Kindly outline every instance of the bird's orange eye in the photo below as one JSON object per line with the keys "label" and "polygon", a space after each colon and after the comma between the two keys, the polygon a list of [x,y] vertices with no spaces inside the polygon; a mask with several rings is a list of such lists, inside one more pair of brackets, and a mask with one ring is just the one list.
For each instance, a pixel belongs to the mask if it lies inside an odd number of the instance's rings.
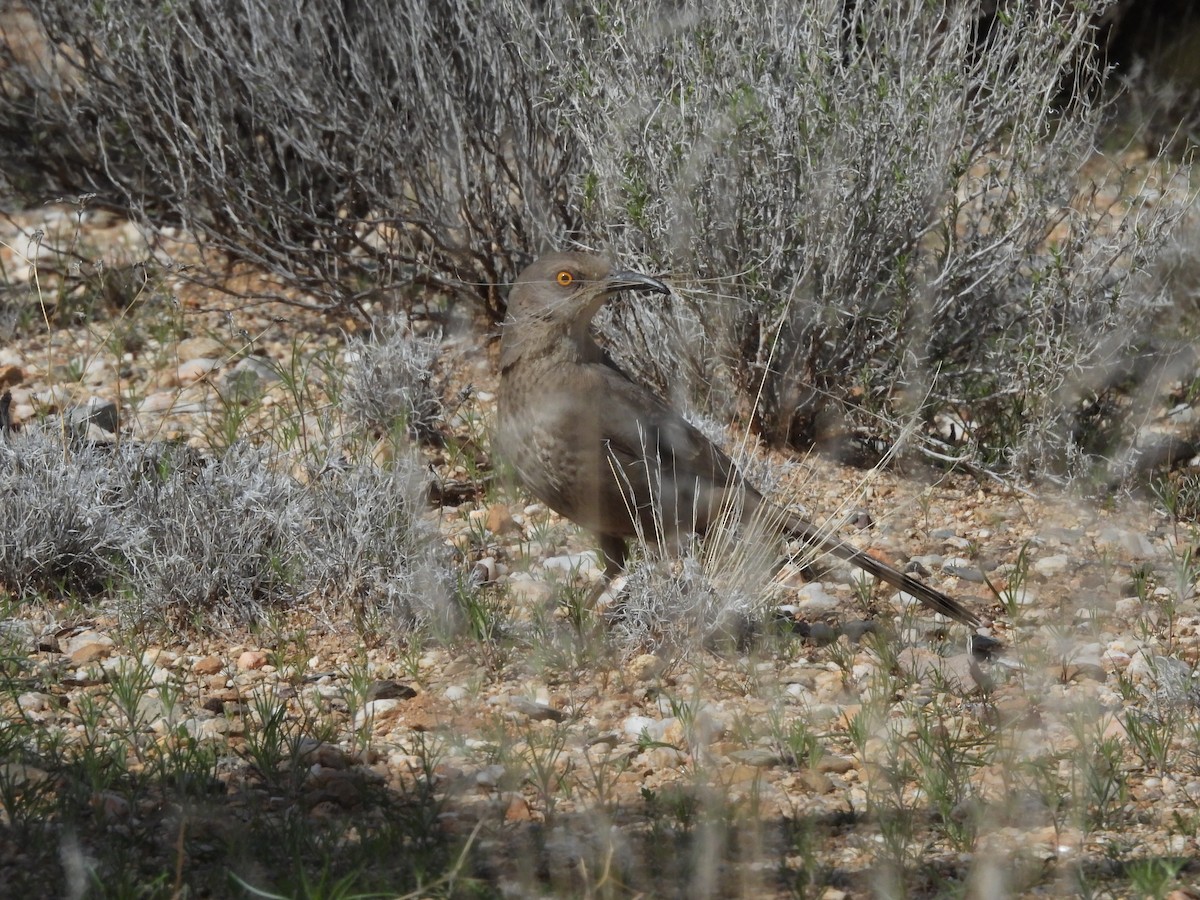
{"label": "bird's orange eye", "polygon": [[560,286],[566,287],[572,284],[574,277],[569,271],[564,270],[557,273],[556,280]]}

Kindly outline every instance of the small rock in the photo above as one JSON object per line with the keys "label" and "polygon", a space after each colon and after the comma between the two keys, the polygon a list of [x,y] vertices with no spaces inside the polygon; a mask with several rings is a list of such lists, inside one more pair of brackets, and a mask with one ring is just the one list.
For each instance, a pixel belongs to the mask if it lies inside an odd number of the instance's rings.
{"label": "small rock", "polygon": [[1105,664],[1109,667],[1117,671],[1121,671],[1127,668],[1132,660],[1132,657],[1122,648],[1110,647],[1104,651],[1102,658]]}
{"label": "small rock", "polygon": [[1050,526],[1039,533],[1036,540],[1040,543],[1046,543],[1055,542],[1061,544],[1075,544],[1082,540],[1087,533],[1081,529],[1073,529],[1057,526]]}
{"label": "small rock", "polygon": [[597,580],[603,574],[603,569],[598,560],[596,552],[588,552],[550,557],[544,560],[543,567],[548,571],[556,571],[568,576],[578,576],[590,580]]}
{"label": "small rock", "polygon": [[1075,681],[1089,680],[1101,683],[1105,682],[1107,674],[1103,666],[1098,658],[1076,658],[1067,661],[1063,664],[1059,672],[1064,683]]}
{"label": "small rock", "polygon": [[855,761],[851,758],[825,753],[817,762],[815,767],[817,771],[827,773],[844,774],[856,767]]}
{"label": "small rock", "polygon": [[976,583],[980,583],[984,580],[978,562],[965,557],[958,556],[946,558],[940,568],[946,573],[962,579]]}
{"label": "small rock", "polygon": [[187,734],[199,741],[205,741],[209,740],[222,741],[230,730],[230,723],[225,717],[220,715],[209,718],[200,718],[196,717],[185,719],[179,724]]}
{"label": "small rock", "polygon": [[58,410],[65,408],[70,404],[74,396],[72,389],[66,385],[56,384],[44,389],[33,392],[30,397],[37,405],[45,409]]}
{"label": "small rock", "polygon": [[685,765],[689,759],[686,753],[672,746],[653,746],[638,756],[650,767],[658,769],[673,769]]}
{"label": "small rock", "polygon": [[408,685],[391,680],[380,680],[372,683],[366,692],[366,700],[370,701],[390,699],[406,700],[417,696],[417,691]]}
{"label": "small rock", "polygon": [[161,668],[170,668],[177,662],[178,656],[175,652],[159,648],[150,648],[143,653],[142,657],[144,665],[150,665]]}
{"label": "small rock", "polygon": [[506,770],[504,766],[499,764],[492,764],[484,767],[477,772],[475,776],[475,781],[478,786],[486,788],[494,788],[498,786],[506,774]]}
{"label": "small rock", "polygon": [[22,369],[16,365],[0,365],[0,388],[6,388],[14,386],[23,382],[25,377]]}
{"label": "small rock", "polygon": [[622,722],[621,729],[624,733],[635,740],[640,739],[644,736],[648,737],[652,740],[656,739],[652,733],[657,730],[657,721],[649,717],[638,715],[631,715]]}
{"label": "small rock", "polygon": [[728,758],[742,764],[758,768],[769,768],[779,765],[781,761],[779,755],[768,750],[757,748],[752,748],[744,750],[736,751],[728,754]]}
{"label": "small rock", "polygon": [[84,405],[71,408],[66,414],[67,425],[75,434],[86,434],[92,425],[110,434],[114,434],[118,431],[119,423],[117,408],[113,402],[94,397],[86,401]]}
{"label": "small rock", "polygon": [[508,704],[510,708],[535,721],[549,721],[560,722],[566,719],[566,713],[553,707],[517,696],[509,698]]}
{"label": "small rock", "polygon": [[1043,721],[1040,711],[1027,694],[1020,692],[1006,693],[996,697],[994,707],[999,724],[1020,729],[1032,729],[1041,727]]}
{"label": "small rock", "polygon": [[815,674],[813,687],[811,693],[820,703],[844,703],[849,697],[845,676],[839,671],[820,671]]}
{"label": "small rock", "polygon": [[74,665],[79,666],[87,664],[108,656],[113,650],[115,643],[111,638],[92,630],[86,630],[67,639],[64,646],[64,651]]}
{"label": "small rock", "polygon": [[113,791],[101,791],[92,797],[91,807],[99,814],[102,819],[110,821],[128,818],[131,808],[128,800]]}
{"label": "small rock", "polygon": [[1025,608],[1034,606],[1038,601],[1038,596],[1036,592],[1026,585],[1022,585],[1018,588],[1006,590],[1003,601],[1006,605],[1011,603],[1018,607]]}
{"label": "small rock", "polygon": [[1110,526],[1101,531],[1098,538],[1100,543],[1116,546],[1131,557],[1137,559],[1149,559],[1157,555],[1156,548],[1146,535],[1132,531]]}
{"label": "small rock", "polygon": [[201,358],[221,357],[225,350],[218,341],[210,337],[199,336],[182,339],[176,347],[177,358],[186,361]]}
{"label": "small rock", "polygon": [[243,390],[262,390],[274,383],[281,380],[278,370],[269,362],[257,356],[252,355],[241,358],[236,365],[224,372],[221,382],[226,386],[232,388],[239,388]]}
{"label": "small rock", "polygon": [[[677,747],[683,747],[692,743],[693,737],[680,719],[672,715],[657,722],[646,732],[651,739],[671,744]],[[698,743],[706,743],[701,738]]]}
{"label": "small rock", "polygon": [[507,582],[509,596],[514,603],[522,606],[533,607],[544,605],[550,602],[554,595],[553,589],[549,584],[529,578],[523,578],[511,577]]}
{"label": "small rock", "polygon": [[532,814],[528,804],[522,796],[518,794],[513,794],[509,800],[506,808],[504,817],[506,822],[529,822],[532,818]]}
{"label": "small rock", "polygon": [[260,650],[247,650],[240,654],[237,661],[237,667],[239,671],[250,671],[262,669],[268,662],[268,654]]}
{"label": "small rock", "polygon": [[166,713],[166,706],[160,697],[155,693],[142,695],[138,700],[136,707],[140,720],[151,721],[163,717]]}
{"label": "small rock", "polygon": [[477,584],[491,584],[496,581],[498,574],[497,562],[494,557],[488,556],[482,558],[475,563],[472,569],[472,580]]}
{"label": "small rock", "polygon": [[45,771],[29,765],[18,763],[6,762],[0,764],[0,780],[11,787],[31,786],[45,781],[48,775]]}
{"label": "small rock", "polygon": [[192,670],[195,674],[205,676],[214,675],[222,671],[224,664],[220,657],[214,655],[210,655],[201,658],[195,661],[192,666]]}
{"label": "small rock", "polygon": [[365,703],[355,716],[354,724],[355,728],[361,728],[369,723],[374,727],[383,722],[395,719],[400,716],[404,701],[397,699],[381,699]]}
{"label": "small rock", "polygon": [[305,799],[305,803],[309,804],[315,809],[318,804],[323,805],[332,804],[341,809],[355,809],[363,803],[363,778],[359,771],[322,770],[318,766],[308,784],[315,789]]}
{"label": "small rock", "polygon": [[1069,563],[1069,558],[1065,553],[1039,558],[1033,564],[1034,572],[1043,578],[1053,578],[1061,575],[1067,570]]}
{"label": "small rock", "polygon": [[501,505],[494,505],[488,509],[485,524],[488,531],[499,536],[521,532],[521,526],[514,520],[508,507]]}
{"label": "small rock", "polygon": [[328,770],[344,770],[349,768],[351,764],[351,759],[341,748],[327,742],[319,742],[308,738],[307,742],[301,742],[297,755],[306,764]]}
{"label": "small rock", "polygon": [[144,414],[151,413],[160,413],[173,409],[178,404],[179,396],[176,391],[168,390],[151,392],[146,395],[138,406],[139,412]]}
{"label": "small rock", "polygon": [[17,704],[20,709],[26,712],[45,712],[55,710],[61,706],[60,701],[52,695],[39,692],[27,692],[19,695],[17,699]]}
{"label": "small rock", "polygon": [[205,378],[214,371],[220,369],[221,360],[210,358],[201,358],[193,359],[179,365],[176,374],[179,383],[184,385],[193,383]]}
{"label": "small rock", "polygon": [[115,433],[106,430],[95,424],[88,424],[86,428],[82,433],[76,432],[78,436],[85,442],[89,444],[96,445],[113,444],[116,439]]}
{"label": "small rock", "polygon": [[828,593],[820,583],[808,583],[797,592],[798,596],[795,605],[802,615],[816,617],[837,610],[841,605],[840,600]]}
{"label": "small rock", "polygon": [[802,783],[812,792],[823,794],[832,792],[835,786],[832,780],[825,774],[818,771],[810,770],[805,770],[799,773],[799,777]]}
{"label": "small rock", "polygon": [[866,813],[871,809],[871,804],[864,789],[860,787],[852,787],[847,795],[847,800],[852,810],[859,813]]}
{"label": "small rock", "polygon": [[1139,597],[1125,597],[1116,601],[1113,607],[1113,614],[1116,619],[1132,621],[1139,617],[1142,613],[1144,609],[1144,605],[1142,601]]}
{"label": "small rock", "polygon": [[606,750],[612,750],[620,742],[621,737],[618,733],[612,732],[608,732],[596,736],[588,741],[586,747],[602,747]]}
{"label": "small rock", "polygon": [[657,656],[652,654],[640,654],[626,665],[626,675],[630,680],[638,682],[652,681],[658,677],[666,667],[666,661]]}

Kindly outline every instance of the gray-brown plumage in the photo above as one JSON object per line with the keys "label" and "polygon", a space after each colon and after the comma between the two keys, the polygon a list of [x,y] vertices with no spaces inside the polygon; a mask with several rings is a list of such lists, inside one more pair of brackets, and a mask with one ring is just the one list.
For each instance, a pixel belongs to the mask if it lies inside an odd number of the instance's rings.
{"label": "gray-brown plumage", "polygon": [[523,270],[511,290],[502,341],[496,442],[528,491],[555,511],[598,536],[610,578],[625,565],[627,540],[639,535],[652,542],[673,542],[688,533],[703,534],[726,514],[744,521],[768,521],[779,532],[843,559],[918,599],[931,608],[971,627],[980,624],[976,616],[953,599],[852,546],[821,534],[816,525],[772,506],[741,477],[730,458],[663,401],[623,373],[593,340],[589,325],[608,297],[626,289],[670,293],[662,282],[637,272],[616,270],[603,257],[582,253],[559,253],[543,257]]}

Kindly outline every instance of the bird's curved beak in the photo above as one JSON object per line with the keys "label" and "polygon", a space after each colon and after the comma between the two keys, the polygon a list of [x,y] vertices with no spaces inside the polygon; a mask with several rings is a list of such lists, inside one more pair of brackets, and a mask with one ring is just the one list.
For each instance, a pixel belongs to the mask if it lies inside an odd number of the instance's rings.
{"label": "bird's curved beak", "polygon": [[645,274],[628,270],[611,272],[604,280],[606,292],[611,293],[626,290],[647,290],[662,294],[670,294],[670,289],[662,282]]}

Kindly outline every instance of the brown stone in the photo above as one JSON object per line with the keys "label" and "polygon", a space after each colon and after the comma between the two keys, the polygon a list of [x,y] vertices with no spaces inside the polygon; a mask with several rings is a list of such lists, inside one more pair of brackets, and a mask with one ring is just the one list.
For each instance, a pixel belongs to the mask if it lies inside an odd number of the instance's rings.
{"label": "brown stone", "polygon": [[210,655],[201,658],[195,661],[192,666],[192,671],[198,675],[204,676],[217,674],[223,669],[224,664],[220,657],[214,655]]}
{"label": "brown stone", "polygon": [[6,388],[14,386],[24,381],[24,373],[22,369],[14,365],[8,365],[6,366],[0,366],[0,388]]}
{"label": "brown stone", "polygon": [[505,822],[525,822],[533,820],[532,813],[526,800],[521,795],[513,795],[509,800],[505,810]]}
{"label": "brown stone", "polygon": [[492,533],[498,535],[504,535],[519,532],[520,527],[513,518],[508,508],[502,505],[494,505],[488,511],[485,521],[486,528]]}
{"label": "brown stone", "polygon": [[240,654],[237,661],[237,667],[239,671],[246,671],[259,670],[268,663],[268,656],[265,652],[258,650],[247,650]]}

